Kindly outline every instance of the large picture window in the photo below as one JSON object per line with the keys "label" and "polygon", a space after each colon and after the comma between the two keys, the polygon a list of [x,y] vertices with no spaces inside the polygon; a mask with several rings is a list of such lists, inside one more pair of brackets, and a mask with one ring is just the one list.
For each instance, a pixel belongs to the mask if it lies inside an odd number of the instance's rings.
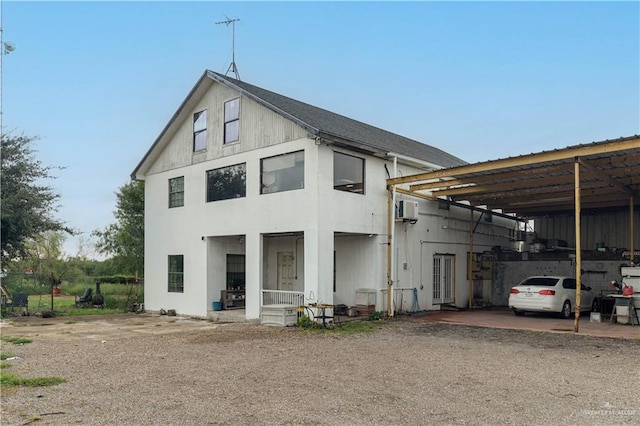
{"label": "large picture window", "polygon": [[246,163],[230,166],[207,171],[207,202],[246,197]]}
{"label": "large picture window", "polygon": [[240,100],[241,99],[237,98],[230,101],[225,102],[224,107],[224,142],[225,144],[237,141],[239,140],[239,129]]}
{"label": "large picture window", "polygon": [[184,206],[184,177],[179,177],[175,178],[169,179],[169,208],[178,207]]}
{"label": "large picture window", "polygon": [[175,292],[184,293],[184,255],[168,255],[168,292]]}
{"label": "large picture window", "polygon": [[364,159],[345,154],[338,152],[334,152],[334,189],[344,191],[364,194],[364,185],[365,163]]}
{"label": "large picture window", "polygon": [[304,189],[304,150],[262,159],[261,162],[261,193],[264,194],[299,189]]}
{"label": "large picture window", "polygon": [[205,150],[207,147],[207,110],[203,110],[194,114],[193,131],[193,151],[195,152]]}

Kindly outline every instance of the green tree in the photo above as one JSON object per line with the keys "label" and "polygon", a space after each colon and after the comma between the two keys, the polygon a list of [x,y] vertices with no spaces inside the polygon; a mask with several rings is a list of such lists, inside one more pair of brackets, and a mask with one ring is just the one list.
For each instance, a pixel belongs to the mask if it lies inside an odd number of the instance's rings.
{"label": "green tree", "polygon": [[96,248],[103,254],[113,256],[113,260],[122,273],[138,274],[143,275],[144,263],[144,181],[132,181],[120,187],[117,195],[117,204],[115,213],[116,223],[110,224],[103,231],[97,230],[92,233],[97,239]]}
{"label": "green tree", "polygon": [[27,254],[27,243],[48,231],[61,231],[72,233],[71,229],[66,227],[64,223],[54,218],[53,213],[57,211],[59,196],[51,186],[46,185],[46,180],[55,178],[51,172],[61,167],[44,166],[35,156],[35,151],[32,147],[35,138],[22,135],[18,136],[3,133],[1,137],[0,180],[0,191],[2,207],[1,212],[1,260],[4,265],[6,261],[24,258]]}
{"label": "green tree", "polygon": [[36,236],[33,240],[28,243],[28,258],[26,260],[29,266],[29,269],[33,269],[42,278],[44,282],[48,282],[49,277],[53,276],[57,279],[61,277],[66,268],[63,247],[65,239],[65,235],[60,232],[49,231]]}

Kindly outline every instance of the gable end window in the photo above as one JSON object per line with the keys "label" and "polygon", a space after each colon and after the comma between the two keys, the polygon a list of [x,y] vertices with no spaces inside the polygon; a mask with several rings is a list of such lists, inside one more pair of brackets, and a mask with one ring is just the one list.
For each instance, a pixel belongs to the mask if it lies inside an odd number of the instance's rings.
{"label": "gable end window", "polygon": [[238,198],[242,198],[246,196],[246,163],[234,165],[207,171],[207,196],[206,201],[208,202],[231,199]]}
{"label": "gable end window", "polygon": [[364,159],[334,151],[334,189],[342,191],[364,194],[364,185],[365,163]]}
{"label": "gable end window", "polygon": [[207,110],[203,110],[194,114],[193,127],[193,150],[194,152],[206,150],[207,146]]}
{"label": "gable end window", "polygon": [[184,293],[184,255],[168,255],[168,292]]}
{"label": "gable end window", "polygon": [[239,141],[239,131],[240,97],[232,100],[225,102],[224,107],[224,144]]}
{"label": "gable end window", "polygon": [[304,189],[304,150],[286,154],[261,159],[261,194],[265,194],[300,189]]}
{"label": "gable end window", "polygon": [[184,176],[180,177],[169,179],[169,208],[179,207],[184,206]]}

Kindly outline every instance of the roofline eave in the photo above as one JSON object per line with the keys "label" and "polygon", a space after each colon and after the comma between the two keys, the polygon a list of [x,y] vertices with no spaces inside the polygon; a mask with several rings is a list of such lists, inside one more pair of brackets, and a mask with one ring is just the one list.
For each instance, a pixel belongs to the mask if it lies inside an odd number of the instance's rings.
{"label": "roofline eave", "polygon": [[290,120],[307,131],[310,135],[318,137],[319,129],[309,124],[289,113],[277,107],[263,99],[225,79],[221,78],[215,73],[209,70],[206,71],[207,76],[217,82],[233,89],[257,103],[267,108],[286,119]]}

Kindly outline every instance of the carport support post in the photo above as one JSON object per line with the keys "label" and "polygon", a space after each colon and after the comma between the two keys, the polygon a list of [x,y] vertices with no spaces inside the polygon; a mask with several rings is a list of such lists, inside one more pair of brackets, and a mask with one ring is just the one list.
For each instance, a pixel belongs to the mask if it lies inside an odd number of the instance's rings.
{"label": "carport support post", "polygon": [[392,233],[393,229],[393,216],[395,212],[394,203],[394,192],[395,186],[391,186],[393,187],[388,189],[388,206],[387,229],[387,291],[386,298],[387,314],[390,318],[392,315],[391,305],[392,283],[392,251],[393,237]]}
{"label": "carport support post", "polygon": [[469,241],[469,249],[468,266],[467,264],[468,272],[468,294],[469,292],[468,301],[468,309],[471,310],[473,305],[473,276],[474,254],[474,243],[473,239],[474,227],[474,213],[472,209],[470,209],[470,219],[469,224],[470,228]]}
{"label": "carport support post", "polygon": [[574,332],[579,332],[579,325],[581,294],[581,224],[580,220],[581,212],[580,187],[580,166],[578,157],[576,157],[574,165],[574,183],[575,205],[574,213],[575,217],[576,252],[576,304],[575,309]]}
{"label": "carport support post", "polygon": [[635,266],[634,260],[635,260],[634,236],[634,220],[635,222],[634,213],[634,197],[633,194],[630,198],[630,266]]}

